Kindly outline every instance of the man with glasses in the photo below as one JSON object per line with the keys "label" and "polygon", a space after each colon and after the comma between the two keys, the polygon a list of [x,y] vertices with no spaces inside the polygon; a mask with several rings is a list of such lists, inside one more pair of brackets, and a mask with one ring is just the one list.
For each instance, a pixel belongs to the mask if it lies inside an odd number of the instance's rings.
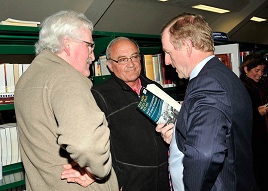
{"label": "man with glasses", "polygon": [[[39,40],[36,45],[36,51],[37,55],[27,70],[21,77],[16,85],[15,94],[15,106],[22,159],[26,174],[26,187],[27,191],[83,191],[81,190],[115,191],[119,189],[115,173],[112,168],[112,161],[110,151],[110,133],[107,122],[103,114],[97,105],[90,91],[92,84],[88,77],[90,74],[89,66],[95,58],[93,51],[94,47],[92,36],[93,24],[84,15],[71,11],[61,11],[47,18],[42,24],[39,36]],[[83,174],[78,177],[73,176],[74,168]]]}
{"label": "man with glasses", "polygon": [[114,168],[119,182],[119,188],[128,191],[165,191],[169,190],[168,180],[167,157],[168,148],[166,143],[162,140],[160,135],[155,132],[155,124],[136,109],[139,99],[141,88],[150,83],[155,83],[144,76],[141,72],[141,58],[138,45],[133,41],[124,37],[118,37],[111,41],[108,46],[106,51],[107,61],[107,65],[111,72],[111,77],[101,85],[92,87],[92,93],[95,98],[98,105],[105,114],[108,122],[111,133],[111,150]]}

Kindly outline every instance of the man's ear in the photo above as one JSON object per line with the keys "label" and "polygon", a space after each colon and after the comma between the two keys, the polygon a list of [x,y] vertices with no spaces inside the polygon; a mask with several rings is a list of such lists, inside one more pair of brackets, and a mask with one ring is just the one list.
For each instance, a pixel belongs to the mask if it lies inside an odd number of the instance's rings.
{"label": "man's ear", "polygon": [[107,60],[106,62],[107,66],[112,73],[113,71],[113,66],[111,62],[113,62],[111,60]]}
{"label": "man's ear", "polygon": [[192,43],[192,41],[188,39],[187,38],[184,42],[185,47],[186,45],[187,55],[191,55],[193,46]]}
{"label": "man's ear", "polygon": [[70,56],[70,39],[66,38],[63,40],[63,44],[64,48],[63,51],[66,52],[67,55]]}
{"label": "man's ear", "polygon": [[248,73],[248,69],[246,65],[244,68],[244,72],[247,74]]}

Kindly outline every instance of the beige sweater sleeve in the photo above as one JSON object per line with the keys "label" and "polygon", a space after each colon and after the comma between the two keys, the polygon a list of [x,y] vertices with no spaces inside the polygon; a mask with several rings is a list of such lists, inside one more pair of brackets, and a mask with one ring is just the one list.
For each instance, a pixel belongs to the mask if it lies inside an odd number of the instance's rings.
{"label": "beige sweater sleeve", "polygon": [[92,85],[90,80],[79,74],[71,76],[63,76],[59,79],[61,82],[54,86],[51,95],[51,104],[58,123],[58,144],[65,148],[70,155],[70,157],[82,167],[86,167],[90,172],[98,178],[102,178],[109,174],[112,167],[112,164],[110,150],[110,133],[104,113],[99,109],[90,91]]}

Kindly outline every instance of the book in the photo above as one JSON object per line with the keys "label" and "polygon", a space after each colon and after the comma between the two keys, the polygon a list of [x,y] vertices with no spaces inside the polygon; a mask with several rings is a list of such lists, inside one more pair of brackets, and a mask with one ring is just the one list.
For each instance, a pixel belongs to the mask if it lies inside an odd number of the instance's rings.
{"label": "book", "polygon": [[158,55],[156,54],[152,56],[153,67],[154,73],[154,81],[160,84],[161,84],[160,77],[161,73],[160,72],[159,67],[161,67],[161,66],[158,59]]}
{"label": "book", "polygon": [[140,96],[140,100],[138,105],[137,108],[148,117],[157,124],[164,123],[164,124],[175,123],[176,120],[181,107],[180,103],[179,103],[161,89],[154,84],[148,84],[147,87],[143,89]]}
{"label": "book", "polygon": [[36,21],[32,21],[18,20],[9,18],[3,21],[1,21],[1,24],[3,25],[7,25],[22,26],[37,27],[39,27],[37,26],[41,23]]}
{"label": "book", "polygon": [[6,133],[5,129],[6,128],[0,127],[0,136],[1,140],[0,138],[1,144],[1,159],[0,159],[2,162],[2,163],[3,166],[7,165],[7,144]]}
{"label": "book", "polygon": [[5,127],[4,126],[6,139],[7,151],[7,158],[6,165],[12,164],[11,163],[12,151],[11,138],[10,133],[10,129]]}
{"label": "book", "polygon": [[149,54],[145,55],[144,56],[144,68],[146,77],[154,81],[155,80],[154,76],[154,72],[153,59],[153,55]]}
{"label": "book", "polygon": [[6,93],[6,85],[5,72],[5,68],[4,64],[0,63],[0,93]]}
{"label": "book", "polygon": [[6,63],[5,65],[5,69],[6,83],[6,92],[9,93],[14,92],[15,88],[14,73],[14,69],[13,64]]}
{"label": "book", "polygon": [[159,69],[158,67],[159,71],[159,75],[160,81],[159,79],[161,86],[162,84],[162,88],[164,84],[163,77],[163,68],[162,70],[163,64],[163,57],[161,53],[159,54],[157,54],[157,58],[159,65]]}
{"label": "book", "polygon": [[22,64],[22,71],[23,73],[29,68],[30,64]]}
{"label": "book", "polygon": [[166,65],[162,63],[162,67],[163,81],[163,87],[165,88],[172,87],[174,86],[173,79],[173,69],[171,65]]}
{"label": "book", "polygon": [[21,162],[20,150],[19,149],[18,135],[17,130],[16,123],[6,123],[1,125],[0,124],[1,138],[1,152],[0,157],[1,155],[1,161],[3,162],[3,166],[12,164],[16,163]]}
{"label": "book", "polygon": [[14,74],[14,81],[15,87],[17,82],[18,82],[20,75],[20,70],[19,72],[20,69],[18,68],[23,66],[20,64],[13,64]]}
{"label": "book", "polygon": [[232,66],[231,55],[230,53],[225,53],[227,54],[215,54],[216,57],[218,57],[220,61],[224,63],[226,66],[232,70]]}
{"label": "book", "polygon": [[102,77],[104,75],[110,75],[111,74],[107,66],[107,62],[106,55],[103,55],[99,57],[99,61],[101,72]]}
{"label": "book", "polygon": [[19,145],[18,139],[17,124],[15,123],[8,123],[4,124],[4,126],[7,131],[8,128],[10,133],[11,149],[11,159],[10,164],[12,164],[20,162],[20,158]]}
{"label": "book", "polygon": [[101,76],[102,75],[101,72],[101,66],[99,61],[96,61],[93,63],[94,67],[94,76]]}

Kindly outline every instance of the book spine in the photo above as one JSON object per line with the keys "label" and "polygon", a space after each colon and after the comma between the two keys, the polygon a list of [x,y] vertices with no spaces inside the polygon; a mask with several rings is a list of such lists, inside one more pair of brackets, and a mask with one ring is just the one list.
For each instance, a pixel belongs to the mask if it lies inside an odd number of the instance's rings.
{"label": "book spine", "polygon": [[101,75],[110,75],[110,72],[107,66],[107,62],[106,55],[103,55],[99,57],[100,68],[101,70]]}
{"label": "book spine", "polygon": [[144,55],[144,64],[145,68],[143,69],[145,69],[145,73],[148,78],[154,81],[155,80],[154,73],[153,60],[152,56],[153,58],[153,55]]}
{"label": "book spine", "polygon": [[0,93],[6,93],[6,86],[5,71],[5,65],[4,64],[0,64]]}

